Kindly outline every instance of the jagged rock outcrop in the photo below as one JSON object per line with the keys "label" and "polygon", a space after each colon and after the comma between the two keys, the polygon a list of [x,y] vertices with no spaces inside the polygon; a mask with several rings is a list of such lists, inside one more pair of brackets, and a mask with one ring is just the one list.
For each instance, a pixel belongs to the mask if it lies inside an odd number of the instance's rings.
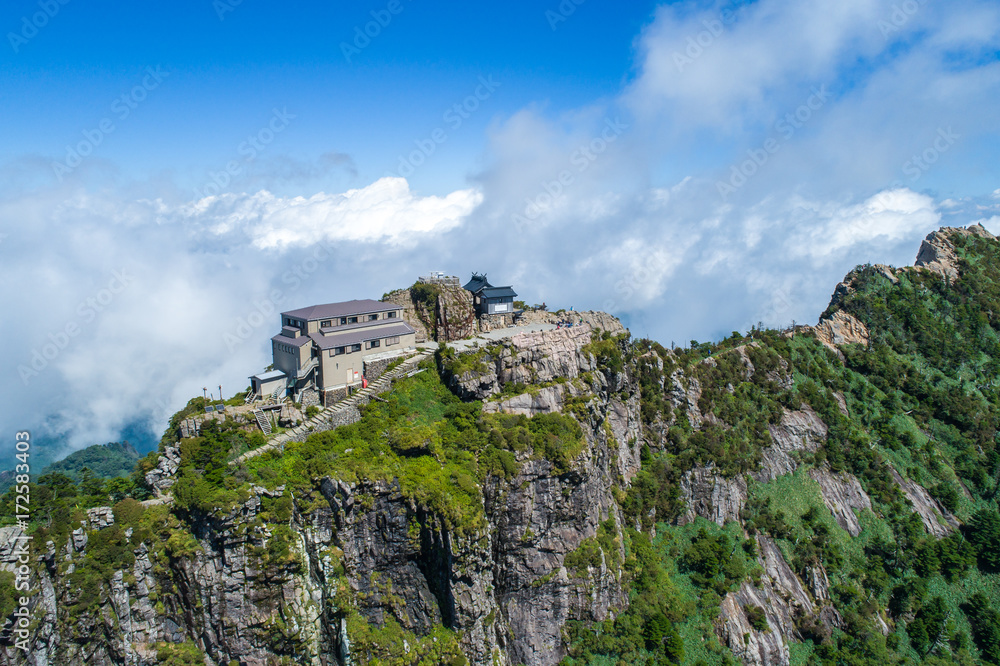
{"label": "jagged rock outcrop", "polygon": [[[810,618],[829,630],[840,622],[839,614],[829,606],[817,612],[817,606],[776,545],[770,538],[761,536],[758,540],[760,554],[758,560],[764,571],[759,587],[745,580],[738,591],[727,594],[722,603],[720,617],[722,625],[719,633],[725,643],[744,664],[758,666],[787,665],[789,661],[788,642],[802,639],[797,623]],[[768,626],[766,631],[757,631],[751,624],[746,611],[746,607],[757,607],[763,610]]]}
{"label": "jagged rock outcrop", "polygon": [[871,500],[856,477],[846,474],[834,474],[827,465],[819,468],[814,468],[809,471],[811,477],[819,484],[822,498],[839,525],[852,536],[858,536],[861,531],[861,525],[858,516],[855,512],[872,509]]}
{"label": "jagged rock outcrop", "polygon": [[959,521],[930,496],[927,490],[920,485],[909,479],[904,479],[895,468],[889,465],[890,473],[895,481],[920,517],[927,531],[934,536],[940,538],[947,535],[960,526]]}
{"label": "jagged rock outcrop", "polygon": [[175,481],[175,475],[180,463],[180,450],[178,445],[168,445],[158,460],[157,466],[153,469],[147,472],[145,476],[146,483],[159,495],[161,495],[171,488]]}
{"label": "jagged rock outcrop", "polygon": [[830,349],[843,358],[838,346],[848,344],[858,344],[868,346],[870,337],[867,327],[853,316],[839,309],[831,316],[820,321],[813,329],[818,340]]}
{"label": "jagged rock outcrop", "polygon": [[476,317],[471,293],[458,286],[439,284],[428,284],[419,282],[407,289],[395,290],[385,295],[382,300],[402,306],[404,320],[416,330],[416,343],[432,341],[451,341],[471,337],[477,333]]}
{"label": "jagged rock outcrop", "polygon": [[681,481],[681,497],[686,507],[686,513],[680,520],[681,524],[691,522],[699,515],[720,525],[733,520],[739,520],[740,513],[747,500],[747,481],[741,476],[726,478],[716,473],[712,467],[699,467],[687,472]]}
{"label": "jagged rock outcrop", "polygon": [[484,413],[498,413],[521,414],[528,416],[554,412],[561,412],[565,402],[565,397],[570,397],[582,394],[583,391],[568,383],[549,386],[499,400],[484,403],[483,408]]}
{"label": "jagged rock outcrop", "polygon": [[112,508],[106,506],[92,508],[87,510],[90,530],[100,529],[114,525],[115,520]]}
{"label": "jagged rock outcrop", "polygon": [[485,400],[501,392],[505,384],[541,384],[559,379],[572,380],[596,369],[596,358],[582,349],[592,340],[592,330],[588,324],[574,327],[528,333],[524,332],[516,334],[505,343],[471,352],[478,360],[482,368],[465,372],[449,379],[452,390],[465,399]]}
{"label": "jagged rock outcrop", "polygon": [[943,228],[929,234],[922,243],[917,255],[914,268],[922,268],[938,274],[953,281],[957,279],[960,275],[957,255],[954,244],[950,238],[955,235],[972,235],[994,240],[994,236],[978,223],[965,228]]}
{"label": "jagged rock outcrop", "polygon": [[822,445],[827,435],[827,427],[813,410],[806,405],[802,405],[800,410],[794,411],[783,410],[781,421],[776,425],[770,425],[769,430],[773,444],[763,450],[760,468],[752,474],[758,482],[767,482],[794,471],[799,466],[792,454],[796,452],[805,453],[813,453]]}
{"label": "jagged rock outcrop", "polygon": [[593,330],[606,331],[612,334],[618,334],[626,330],[619,319],[603,311],[562,311],[561,313],[538,310],[531,310],[523,313],[518,321],[519,324],[533,324],[537,323],[560,324],[571,323],[575,325],[584,324],[589,325]]}

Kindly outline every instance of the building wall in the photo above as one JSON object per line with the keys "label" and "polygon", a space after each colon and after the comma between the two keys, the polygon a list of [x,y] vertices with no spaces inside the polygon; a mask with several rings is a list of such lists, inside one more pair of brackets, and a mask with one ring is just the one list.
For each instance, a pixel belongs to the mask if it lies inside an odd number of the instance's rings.
{"label": "building wall", "polygon": [[[319,357],[319,367],[316,372],[317,388],[326,389],[361,381],[364,365],[363,356],[388,351],[398,350],[415,346],[415,334],[400,335],[400,342],[393,345],[386,345],[383,338],[378,348],[369,348],[363,343],[360,351],[334,356],[331,350],[323,350]],[[296,376],[298,370],[309,361],[313,346],[312,341],[298,348],[290,347],[292,351],[282,351],[277,348],[278,343],[272,342],[273,359],[275,368],[284,372],[290,377]],[[377,313],[380,324],[369,329],[376,334],[382,323],[388,325],[403,322],[402,309]],[[304,335],[320,331],[324,319],[306,321],[291,319],[296,323],[304,323],[305,327]],[[356,315],[359,323],[368,321],[368,316],[375,313],[363,313]],[[333,329],[340,327],[340,318],[329,319]],[[289,318],[281,318],[282,325],[289,325]],[[389,317],[389,312],[393,313],[394,317]],[[348,370],[352,373],[349,379]]]}
{"label": "building wall", "polygon": [[272,341],[273,360],[275,368],[286,373],[287,376],[292,377],[296,375],[298,368],[302,366],[309,358],[310,354],[311,342],[298,348],[291,347],[292,352],[287,352],[279,350],[277,346],[279,343]]}
{"label": "building wall", "polygon": [[513,297],[506,297],[499,299],[489,299],[487,302],[487,308],[484,314],[501,314],[513,312]]}
{"label": "building wall", "polygon": [[[361,380],[363,365],[364,348],[360,352],[350,352],[340,355],[332,355],[334,350],[324,350],[321,361],[321,388],[328,389]],[[352,380],[348,381],[348,370],[352,372]],[[356,370],[358,374],[357,380],[353,380],[353,374]]]}
{"label": "building wall", "polygon": [[[321,388],[326,390],[355,382],[360,382],[365,369],[364,357],[388,351],[401,351],[415,346],[415,332],[399,336],[399,342],[391,345],[385,344],[385,339],[381,339],[380,347],[366,349],[363,342],[361,352],[349,352],[339,355],[331,355],[334,350],[324,350],[321,361],[322,372],[321,379]],[[352,370],[352,379],[348,381],[347,370]],[[357,378],[353,378],[353,372],[358,372]],[[370,382],[373,378],[368,377]]]}
{"label": "building wall", "polygon": [[[263,382],[260,388],[260,394],[264,397],[269,397],[278,387],[284,387],[287,378],[281,378]],[[280,393],[278,397],[282,397]]]}

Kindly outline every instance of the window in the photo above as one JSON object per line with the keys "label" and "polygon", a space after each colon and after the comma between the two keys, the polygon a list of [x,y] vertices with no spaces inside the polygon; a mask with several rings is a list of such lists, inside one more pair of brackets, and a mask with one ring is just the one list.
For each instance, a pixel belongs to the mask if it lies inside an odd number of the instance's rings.
{"label": "window", "polygon": [[327,328],[332,326],[332,320],[324,320],[320,323],[321,328]]}
{"label": "window", "polygon": [[342,325],[346,325],[347,323],[347,318],[345,317],[341,317],[340,320],[340,324]]}
{"label": "window", "polygon": [[359,323],[358,322],[358,318],[359,317],[355,316],[353,317],[349,317],[348,319],[348,323],[353,324]]}
{"label": "window", "polygon": [[346,353],[346,348],[343,346],[339,347],[336,347],[333,351],[333,355],[342,355]]}
{"label": "window", "polygon": [[356,352],[361,351],[361,347],[362,347],[360,343],[356,343],[358,344],[353,344],[351,347],[351,352]]}
{"label": "window", "polygon": [[378,320],[379,316],[378,314],[371,314],[367,317],[369,321],[373,321]]}
{"label": "window", "polygon": [[369,349],[373,348],[377,348],[381,345],[381,341],[376,339],[377,340],[373,340],[366,343],[366,348]]}
{"label": "window", "polygon": [[386,313],[386,318],[396,318],[396,311],[390,311]]}

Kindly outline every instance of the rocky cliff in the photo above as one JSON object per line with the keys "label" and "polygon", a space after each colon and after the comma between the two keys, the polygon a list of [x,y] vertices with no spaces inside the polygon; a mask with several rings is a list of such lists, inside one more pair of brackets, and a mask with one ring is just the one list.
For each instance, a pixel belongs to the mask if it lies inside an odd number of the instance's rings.
{"label": "rocky cliff", "polygon": [[[9,590],[22,562],[11,544],[23,528],[0,527],[0,606],[9,616],[0,644],[0,663],[89,665],[214,664],[456,664],[537,666],[595,664],[881,664],[928,659],[935,663],[986,663],[990,648],[989,614],[972,615],[974,592],[1000,590],[991,552],[1000,531],[997,373],[1000,354],[1000,245],[981,228],[939,231],[927,238],[914,268],[859,267],[839,286],[819,325],[783,332],[757,331],[689,349],[667,349],[650,340],[632,340],[617,320],[603,313],[544,314],[574,326],[515,336],[460,353],[447,346],[346,424],[246,459],[245,434],[237,422],[207,422],[197,438],[168,433],[157,459],[144,462],[132,486],[80,487],[52,478],[33,488],[42,509],[31,527],[29,652],[16,647]],[[407,319],[440,341],[473,332],[463,298],[407,291],[385,296],[407,306]]]}
{"label": "rocky cliff", "polygon": [[446,342],[470,337],[478,331],[471,293],[459,287],[447,285],[417,282],[412,287],[391,292],[383,296],[382,300],[402,306],[404,320],[414,328],[417,333],[417,342],[439,341]]}

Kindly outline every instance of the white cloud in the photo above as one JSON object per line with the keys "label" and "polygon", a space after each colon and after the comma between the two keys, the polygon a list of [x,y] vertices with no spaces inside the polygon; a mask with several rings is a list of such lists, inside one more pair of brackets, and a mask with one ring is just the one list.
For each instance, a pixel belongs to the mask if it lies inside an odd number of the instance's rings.
{"label": "white cloud", "polygon": [[169,416],[205,386],[217,394],[220,382],[227,396],[245,388],[247,377],[269,363],[269,338],[278,330],[278,311],[317,302],[379,296],[386,290],[412,282],[417,270],[412,264],[441,234],[460,226],[482,197],[472,189],[437,197],[419,197],[410,191],[405,180],[385,178],[366,187],[337,194],[318,193],[309,198],[284,199],[265,192],[248,195],[226,195],[189,204],[174,204],[162,199],[130,199],[120,191],[106,190],[97,195],[81,190],[44,191],[0,202],[0,227],[7,236],[0,248],[5,270],[0,278],[0,308],[16,315],[0,320],[0,332],[8,343],[0,367],[10,386],[16,386],[0,409],[0,418],[9,429],[37,426],[44,415],[47,430],[62,435],[70,448],[113,440],[127,423],[153,416],[158,431]]}
{"label": "white cloud", "polygon": [[[966,224],[978,219],[997,228],[995,178],[978,192],[963,188],[995,141],[995,100],[1000,89],[1000,66],[986,54],[997,44],[997,9],[971,0],[927,4],[885,35],[878,22],[892,18],[892,0],[758,0],[719,31],[704,3],[682,2],[663,7],[640,37],[636,79],[617,96],[553,117],[545,106],[530,106],[490,126],[488,154],[471,187],[439,196],[418,196],[403,179],[387,178],[344,192],[281,196],[268,191],[220,195],[182,204],[156,188],[30,191],[17,170],[1,170],[4,183],[19,183],[0,202],[1,307],[16,315],[0,321],[9,352],[0,358],[0,372],[17,382],[17,368],[70,322],[81,330],[32,382],[0,407],[9,430],[26,414],[54,414],[54,428],[69,433],[74,445],[110,439],[127,420],[152,412],[162,420],[207,385],[232,393],[267,362],[278,309],[380,294],[435,268],[459,274],[486,269],[497,282],[512,283],[522,299],[562,307],[609,309],[623,317],[634,333],[662,340],[712,339],[760,322],[773,326],[816,320],[839,279],[859,262],[911,264],[924,234],[941,224]],[[714,184],[776,136],[781,147],[725,202]],[[130,269],[136,280],[89,321],[83,321],[78,304],[101,293],[114,270]],[[833,94],[788,138],[775,125],[825,83]],[[929,148],[943,126],[961,137],[914,178],[906,163]],[[706,31],[701,55],[679,67],[673,56]],[[223,336],[259,319],[234,347]],[[289,165],[283,173],[322,173]]]}
{"label": "white cloud", "polygon": [[254,247],[261,249],[282,249],[294,246],[302,247],[319,242],[342,241],[404,243],[421,234],[444,232],[460,224],[482,201],[481,193],[470,189],[454,192],[444,197],[413,195],[405,178],[385,177],[363,188],[352,189],[340,194],[319,193],[309,197],[282,198],[265,191],[249,194],[225,194],[200,200],[185,207],[184,212],[189,217],[209,215],[217,219],[211,228],[211,232],[221,235],[240,230],[249,237]]}

